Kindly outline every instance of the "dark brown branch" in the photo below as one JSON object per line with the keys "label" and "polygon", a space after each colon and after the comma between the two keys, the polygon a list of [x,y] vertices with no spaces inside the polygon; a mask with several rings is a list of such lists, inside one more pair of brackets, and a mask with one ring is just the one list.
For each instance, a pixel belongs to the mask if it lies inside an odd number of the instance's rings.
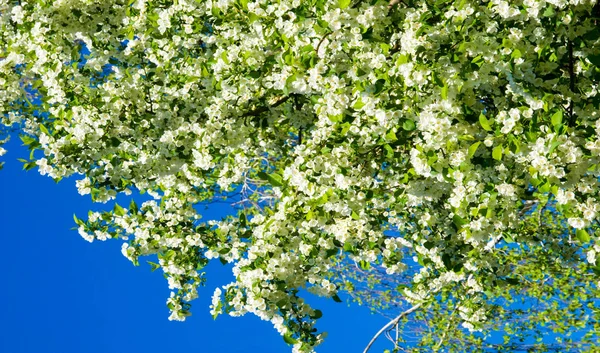
{"label": "dark brown branch", "polygon": [[[573,44],[572,40],[568,40],[567,48],[568,50],[568,56],[569,64],[568,62],[569,83],[569,87],[572,94],[576,93],[575,92],[575,79],[574,68],[575,62],[573,52]],[[576,119],[573,110],[574,109],[573,104],[573,99],[571,96],[570,100],[569,105],[567,109],[568,119],[568,126],[573,127],[575,126]]]}
{"label": "dark brown branch", "polygon": [[332,33],[334,32],[329,32],[323,36],[319,42],[315,50],[317,54],[318,57],[318,52],[320,48],[321,45],[327,37],[328,36]]}
{"label": "dark brown branch", "polygon": [[266,112],[273,108],[277,107],[281,105],[290,99],[290,98],[295,95],[290,95],[282,98],[273,104],[269,106],[266,106],[255,109],[244,114],[242,117],[248,117],[252,116],[254,117]]}
{"label": "dark brown branch", "polygon": [[[408,6],[403,0],[390,0],[389,4],[388,5],[388,10],[390,10],[396,5],[400,3],[402,3],[405,7],[409,7]],[[400,48],[400,42],[398,41],[390,50],[390,55],[392,55],[397,52]]]}
{"label": "dark brown branch", "polygon": [[388,5],[388,10],[392,9],[394,6],[400,3],[403,3],[406,7],[407,5],[401,0],[391,0]]}

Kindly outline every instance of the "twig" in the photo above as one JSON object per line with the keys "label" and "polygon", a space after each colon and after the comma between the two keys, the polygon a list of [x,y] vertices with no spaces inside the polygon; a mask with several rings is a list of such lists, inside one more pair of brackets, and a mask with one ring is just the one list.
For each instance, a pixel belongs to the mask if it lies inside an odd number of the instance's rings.
{"label": "twig", "polygon": [[[568,50],[568,55],[569,55],[568,59],[569,61],[568,65],[569,77],[569,88],[572,94],[575,93],[575,79],[574,66],[575,62],[573,54],[573,44],[572,40],[568,40],[567,46]],[[575,117],[573,111],[573,98],[571,97],[568,108],[568,126],[574,127],[575,123]]]}
{"label": "twig", "polygon": [[367,353],[371,347],[378,337],[390,327],[396,325],[399,321],[401,319],[406,316],[415,311],[423,305],[423,303],[419,303],[405,311],[400,314],[395,318],[383,327],[376,333],[367,346],[363,352],[363,353]]}
{"label": "twig", "polygon": [[263,113],[268,111],[272,108],[275,108],[289,100],[293,95],[289,95],[282,98],[270,106],[262,107],[256,109],[248,112],[241,117],[257,116]]}
{"label": "twig", "polygon": [[519,218],[523,216],[523,215],[534,207],[537,206],[538,202],[539,201],[533,200],[526,200],[524,205],[522,209],[519,212],[518,216]]}
{"label": "twig", "polygon": [[501,234],[495,237],[490,243],[486,244],[485,248],[483,248],[487,251],[491,251],[503,237],[503,235]]}
{"label": "twig", "polygon": [[393,329],[391,328],[387,330],[384,333],[385,337],[396,346],[397,344],[397,340],[395,340],[391,337],[390,332]]}
{"label": "twig", "polygon": [[322,37],[317,46],[315,50],[315,51],[317,54],[317,56],[321,45],[327,37],[328,36],[334,32],[329,32],[327,33]]}
{"label": "twig", "polygon": [[542,218],[543,214],[547,207],[553,195],[551,194],[549,194],[545,204],[544,205],[539,211],[538,214],[538,223],[541,228],[545,226],[545,225],[542,220]]}
{"label": "twig", "polygon": [[388,5],[388,10],[389,10],[395,6],[396,5],[402,2],[403,4],[405,3],[401,0],[391,0]]}
{"label": "twig", "polygon": [[442,334],[442,338],[441,336],[439,343],[434,347],[434,351],[436,351],[440,349],[447,335],[448,331],[450,328],[452,322],[451,319],[452,317],[455,313],[458,308],[457,306],[451,313],[449,316],[448,321],[449,321],[446,327],[446,328]]}

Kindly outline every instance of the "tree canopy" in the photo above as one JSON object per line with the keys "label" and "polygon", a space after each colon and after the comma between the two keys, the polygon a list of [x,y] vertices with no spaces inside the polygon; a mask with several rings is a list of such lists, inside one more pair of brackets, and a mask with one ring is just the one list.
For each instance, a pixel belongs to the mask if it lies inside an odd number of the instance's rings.
{"label": "tree canopy", "polygon": [[[393,350],[460,351],[468,345],[487,351],[598,349],[600,268],[597,263],[600,159],[600,7],[595,0],[452,1],[440,0],[217,0],[106,1],[100,0],[18,1],[0,0],[0,117],[7,128],[21,130],[21,139],[33,152],[23,164],[57,180],[78,174],[77,190],[98,202],[111,202],[119,193],[146,192],[153,200],[114,206],[111,212],[91,212],[86,220],[74,219],[85,240],[124,239],[123,254],[137,265],[140,258],[155,254],[173,292],[167,302],[173,320],[184,320],[204,278],[203,267],[212,259],[233,264],[234,281],[215,291],[211,313],[238,316],[251,313],[271,322],[296,352],[311,352],[324,338],[316,323],[323,313],[302,299],[310,293],[340,301],[339,292],[344,290],[377,309],[393,308],[402,312],[389,327],[426,327],[410,345],[395,337]],[[235,205],[237,213],[219,221],[201,221],[201,205],[218,200]],[[493,330],[507,332],[503,344],[485,341]]]}

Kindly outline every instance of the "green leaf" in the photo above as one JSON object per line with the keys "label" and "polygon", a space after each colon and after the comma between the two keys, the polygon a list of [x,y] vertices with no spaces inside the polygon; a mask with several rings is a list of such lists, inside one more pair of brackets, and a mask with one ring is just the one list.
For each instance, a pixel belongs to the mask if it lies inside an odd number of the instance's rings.
{"label": "green leaf", "polygon": [[115,215],[122,216],[124,216],[126,212],[125,213],[125,209],[116,203],[115,203],[113,211]]}
{"label": "green leaf", "polygon": [[554,150],[561,144],[561,142],[557,140],[558,141],[555,141],[551,144],[549,149],[548,151],[548,155],[551,155]]}
{"label": "green leaf", "polygon": [[405,119],[402,125],[402,128],[407,131],[412,131],[416,129],[416,126],[414,121],[409,119]]}
{"label": "green leaf", "polygon": [[484,58],[480,55],[479,55],[472,59],[471,63],[477,66],[477,67],[481,67],[482,66],[484,62]]}
{"label": "green leaf", "polygon": [[318,309],[314,310],[313,316],[312,314],[311,317],[313,319],[318,319],[322,317],[323,315],[321,310]]}
{"label": "green leaf", "polygon": [[600,39],[600,27],[595,27],[589,32],[582,36],[583,39],[591,41],[596,41],[599,37]]}
{"label": "green leaf", "polygon": [[35,161],[31,161],[33,162],[26,163],[24,164],[23,169],[27,171],[36,167],[36,165]]}
{"label": "green leaf", "polygon": [[334,115],[328,115],[328,119],[332,122],[337,123],[335,122],[340,122],[342,121],[344,116],[341,114],[333,116]]}
{"label": "green leaf", "polygon": [[240,223],[240,224],[242,227],[246,227],[247,223],[247,221],[245,213],[242,212],[239,217]]}
{"label": "green leaf", "polygon": [[576,231],[576,235],[579,240],[584,244],[590,241],[590,237],[587,231],[583,229],[579,229]]}
{"label": "green leaf", "polygon": [[553,126],[557,126],[561,124],[562,123],[563,115],[562,111],[560,110],[558,111],[552,115],[551,120],[551,122]]}
{"label": "green leaf", "polygon": [[449,85],[445,84],[444,85],[441,89],[441,96],[443,100],[446,100],[448,95],[448,86]]}
{"label": "green leaf", "polygon": [[38,141],[34,138],[30,136],[26,135],[21,135],[19,136],[24,145],[29,145],[34,143]]}
{"label": "green leaf", "polygon": [[550,17],[554,16],[555,12],[553,7],[551,6],[547,6],[542,16],[545,17]]}
{"label": "green leaf", "polygon": [[317,205],[322,205],[328,202],[328,195],[325,193],[316,200]]}
{"label": "green leaf", "polygon": [[469,158],[472,158],[475,154],[478,148],[481,143],[481,141],[478,141],[474,143],[468,148],[468,154]]}
{"label": "green leaf", "polygon": [[138,208],[137,205],[134,200],[131,200],[130,204],[129,205],[129,209],[130,213],[136,214],[138,212]]}
{"label": "green leaf", "polygon": [[598,55],[589,55],[587,58],[589,61],[597,67],[600,68],[600,54]]}
{"label": "green leaf", "polygon": [[290,333],[285,333],[283,336],[283,340],[288,344],[292,344],[292,345],[298,342],[296,339],[294,339]]}
{"label": "green leaf", "polygon": [[369,262],[364,260],[361,260],[359,263],[359,267],[364,270],[366,271],[370,269],[371,266]]}
{"label": "green leaf", "polygon": [[351,215],[352,219],[357,220],[361,219],[360,218],[360,216],[354,211],[352,211]]}
{"label": "green leaf", "polygon": [[396,60],[396,65],[401,66],[399,65],[405,64],[409,62],[409,59],[407,55],[403,54],[400,55],[399,54]]}
{"label": "green leaf", "polygon": [[344,123],[340,126],[342,129],[340,133],[341,133],[341,135],[345,136],[350,129],[351,128],[351,124],[347,122],[345,123]]}
{"label": "green leaf", "polygon": [[339,303],[342,302],[341,298],[336,294],[335,293],[332,297],[332,298],[334,301]]}
{"label": "green leaf", "polygon": [[503,150],[503,146],[501,145],[495,146],[492,152],[492,157],[496,160],[500,161],[502,158]]}
{"label": "green leaf", "polygon": [[353,108],[355,110],[359,110],[363,107],[365,106],[365,105],[361,98],[359,97],[357,101],[354,103]]}
{"label": "green leaf", "polygon": [[146,262],[151,266],[151,271],[153,272],[159,268],[160,268],[160,265],[156,263],[149,261]]}
{"label": "green leaf", "polygon": [[386,151],[386,157],[388,158],[392,158],[394,155],[394,151],[392,147],[388,144],[386,144],[383,146]]}
{"label": "green leaf", "polygon": [[458,215],[454,215],[453,218],[453,222],[455,226],[459,229],[463,226],[468,223],[468,222],[463,219],[463,218]]}
{"label": "green leaf", "polygon": [[[285,89],[287,92],[286,91],[286,95],[288,91],[289,93],[289,87],[290,89],[292,87],[292,83],[297,80],[297,76],[298,75],[294,74],[292,75],[286,79]],[[293,62],[288,63],[291,65],[292,63]]]}
{"label": "green leaf", "polygon": [[309,220],[313,219],[314,215],[313,211],[311,210],[310,210],[306,213],[305,218],[305,219],[309,221]]}
{"label": "green leaf", "polygon": [[354,253],[355,251],[353,244],[349,242],[346,242],[343,246],[343,250],[350,253]]}
{"label": "green leaf", "polygon": [[50,136],[51,135],[47,129],[43,124],[39,124],[40,131],[44,133],[45,134]]}
{"label": "green leaf", "polygon": [[379,79],[375,82],[374,87],[373,95],[377,96],[378,95],[383,91],[386,83],[386,80],[382,79]]}
{"label": "green leaf", "polygon": [[512,60],[513,59],[516,59],[521,58],[522,54],[520,50],[518,49],[514,49],[511,55]]}
{"label": "green leaf", "polygon": [[448,253],[444,253],[442,256],[442,260],[446,269],[450,270],[453,266],[452,258]]}
{"label": "green leaf", "polygon": [[338,0],[338,4],[339,8],[344,9],[348,7],[351,4],[351,0]]}
{"label": "green leaf", "polygon": [[475,137],[474,137],[471,135],[466,134],[465,135],[461,135],[457,138],[460,140],[465,141],[475,141]]}
{"label": "green leaf", "polygon": [[269,182],[272,186],[277,187],[282,185],[283,180],[281,175],[274,173],[268,174],[262,171],[257,173],[258,177]]}
{"label": "green leaf", "polygon": [[267,181],[268,181],[269,177],[268,174],[262,171],[260,172],[258,172],[257,175],[260,179]]}
{"label": "green leaf", "polygon": [[480,124],[484,130],[488,131],[492,131],[489,120],[482,114],[479,115],[479,120]]}
{"label": "green leaf", "polygon": [[432,78],[435,83],[437,86],[442,87],[444,86],[444,82],[442,80],[436,72],[432,72]]}
{"label": "green leaf", "polygon": [[113,136],[109,139],[110,141],[110,146],[114,147],[118,147],[119,146],[121,142],[117,137]]}
{"label": "green leaf", "polygon": [[391,47],[389,44],[385,43],[379,43],[379,45],[382,50],[383,54],[387,55],[388,54]]}
{"label": "green leaf", "polygon": [[394,131],[392,130],[390,130],[385,136],[386,140],[389,142],[394,142],[398,140],[398,139]]}
{"label": "green leaf", "polygon": [[73,218],[75,222],[77,225],[82,226],[84,225],[84,222],[82,220],[78,219],[76,215],[74,214],[73,213]]}

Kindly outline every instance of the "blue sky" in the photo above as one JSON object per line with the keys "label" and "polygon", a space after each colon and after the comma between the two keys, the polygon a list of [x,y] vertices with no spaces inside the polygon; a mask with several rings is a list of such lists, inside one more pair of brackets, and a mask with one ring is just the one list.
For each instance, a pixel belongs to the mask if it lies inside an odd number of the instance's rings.
{"label": "blue sky", "polygon": [[[200,289],[200,297],[194,303],[192,316],[184,323],[168,321],[168,310],[165,304],[169,292],[166,281],[159,271],[152,273],[146,263],[136,268],[120,254],[121,242],[116,240],[90,243],[81,238],[73,228],[73,214],[83,217],[90,209],[96,210],[110,206],[92,203],[88,196],[82,197],[77,192],[72,178],[56,184],[51,178],[40,176],[35,169],[25,173],[16,158],[28,158],[28,153],[16,137],[5,146],[9,152],[1,159],[7,162],[0,174],[0,235],[3,241],[2,256],[4,267],[0,298],[3,308],[0,318],[0,353],[119,353],[156,352],[283,353],[292,351],[270,324],[250,315],[240,318],[233,318],[223,315],[213,321],[208,308],[214,287],[231,281],[231,272],[217,261],[209,265],[207,286]],[[315,298],[311,301],[325,313],[318,326],[329,334],[324,344],[317,349],[318,353],[361,352],[374,334],[387,322],[386,318],[371,314],[367,308]],[[218,203],[206,212],[205,219],[218,218],[226,212]],[[370,352],[379,352],[388,347],[383,337]]]}

